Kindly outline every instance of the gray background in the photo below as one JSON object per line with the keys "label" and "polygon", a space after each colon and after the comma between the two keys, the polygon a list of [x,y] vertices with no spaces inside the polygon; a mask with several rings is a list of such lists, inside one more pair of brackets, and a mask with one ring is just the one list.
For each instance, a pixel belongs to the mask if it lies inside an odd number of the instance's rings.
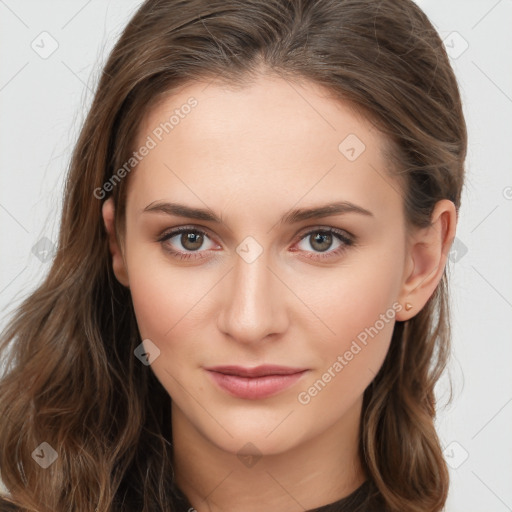
{"label": "gray background", "polygon": [[[461,89],[469,133],[466,185],[457,233],[449,264],[451,276],[454,356],[450,366],[455,392],[453,405],[438,412],[437,425],[451,470],[452,483],[446,512],[512,512],[512,334],[512,245],[511,241],[512,197],[512,0],[418,0],[446,43]],[[0,0],[0,233],[2,244],[0,255],[0,327],[5,326],[9,312],[40,282],[51,261],[51,245],[57,238],[63,180],[70,153],[90,102],[96,81],[107,54],[133,12],[141,4],[141,0]],[[446,375],[438,385],[438,400],[443,404],[448,392]],[[59,44],[50,56],[43,54],[52,50],[52,44]]]}

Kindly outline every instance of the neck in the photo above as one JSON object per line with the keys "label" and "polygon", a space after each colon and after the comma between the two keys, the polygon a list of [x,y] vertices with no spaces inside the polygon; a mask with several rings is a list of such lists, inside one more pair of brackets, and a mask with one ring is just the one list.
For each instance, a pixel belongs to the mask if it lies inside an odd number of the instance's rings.
{"label": "neck", "polygon": [[[295,511],[300,507],[304,510],[313,509],[339,500],[349,495],[366,480],[359,453],[359,431],[362,402],[362,398],[337,422],[328,429],[285,452],[270,455],[260,454],[245,457],[223,450],[195,428],[178,407],[172,404],[173,460],[176,483],[198,512],[233,512],[243,510],[247,512],[261,511],[263,503],[266,510]],[[241,441],[240,447],[246,443]]]}

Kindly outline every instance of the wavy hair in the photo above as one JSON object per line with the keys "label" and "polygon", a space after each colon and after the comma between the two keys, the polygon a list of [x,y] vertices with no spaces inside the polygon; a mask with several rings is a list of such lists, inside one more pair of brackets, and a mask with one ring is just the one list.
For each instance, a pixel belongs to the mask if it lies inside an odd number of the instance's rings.
{"label": "wavy hair", "polygon": [[[103,199],[97,192],[133,154],[136,131],[144,114],[177,87],[201,79],[216,79],[244,86],[262,67],[288,80],[306,79],[327,88],[335,98],[350,104],[387,137],[389,172],[403,181],[403,203],[407,226],[428,226],[433,207],[440,199],[450,199],[459,211],[467,144],[467,134],[458,85],[442,42],[425,13],[410,0],[147,0],[135,12],[108,57],[69,163],[56,255],[43,282],[17,307],[0,338],[0,354],[6,365],[0,381],[0,474],[9,494],[0,499],[4,510],[12,503],[16,510],[44,512],[93,511],[174,511],[170,397],[151,371],[134,357],[134,348],[141,343],[129,290],[115,279],[101,212]],[[381,369],[364,393],[361,427],[360,454],[383,511],[436,512],[443,509],[449,488],[449,475],[434,424],[436,409],[434,386],[445,369],[450,354],[450,334],[447,268],[425,307],[407,322],[396,322],[388,354]],[[127,177],[113,188],[117,234],[123,239]],[[55,448],[59,457],[44,471],[30,456],[43,441]]]}

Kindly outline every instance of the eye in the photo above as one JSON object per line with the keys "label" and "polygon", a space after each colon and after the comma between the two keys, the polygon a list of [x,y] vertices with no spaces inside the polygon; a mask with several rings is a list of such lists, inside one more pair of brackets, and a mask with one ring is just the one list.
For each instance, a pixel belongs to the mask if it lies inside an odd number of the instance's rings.
{"label": "eye", "polygon": [[[205,257],[202,253],[214,246],[203,248],[206,239],[211,241],[206,231],[191,227],[184,226],[166,233],[157,240],[162,243],[165,250],[175,257],[181,260],[190,259],[200,259]],[[172,247],[178,246],[177,250]],[[201,247],[204,250],[200,251]]]}
{"label": "eye", "polygon": [[[182,226],[163,234],[157,241],[161,243],[166,251],[174,257],[180,260],[199,259],[207,257],[206,252],[216,247],[211,240],[206,231],[196,228],[188,226]],[[302,235],[297,245],[301,251],[305,252],[305,257],[318,260],[340,256],[350,246],[354,245],[355,237],[335,228],[317,228]],[[204,247],[206,240],[210,240],[210,246]],[[308,246],[313,249],[312,253],[307,246]],[[334,250],[328,250],[332,248],[334,243]]]}
{"label": "eye", "polygon": [[[306,252],[305,257],[316,259],[324,259],[339,256],[351,246],[354,245],[354,237],[344,233],[343,231],[333,228],[318,228],[308,232],[300,238],[300,243],[296,245],[302,250]],[[308,250],[308,246],[312,248],[314,252],[312,253]],[[334,243],[334,250],[328,250],[332,248]]]}

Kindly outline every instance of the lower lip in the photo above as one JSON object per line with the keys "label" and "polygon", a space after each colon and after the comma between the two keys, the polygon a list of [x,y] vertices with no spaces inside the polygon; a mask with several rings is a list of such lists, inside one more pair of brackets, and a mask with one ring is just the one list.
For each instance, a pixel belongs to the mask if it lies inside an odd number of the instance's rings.
{"label": "lower lip", "polygon": [[209,370],[208,372],[219,387],[236,397],[247,399],[262,399],[276,394],[284,390],[292,385],[300,379],[308,370],[288,375],[270,375],[258,377],[244,377],[233,375],[224,374]]}

